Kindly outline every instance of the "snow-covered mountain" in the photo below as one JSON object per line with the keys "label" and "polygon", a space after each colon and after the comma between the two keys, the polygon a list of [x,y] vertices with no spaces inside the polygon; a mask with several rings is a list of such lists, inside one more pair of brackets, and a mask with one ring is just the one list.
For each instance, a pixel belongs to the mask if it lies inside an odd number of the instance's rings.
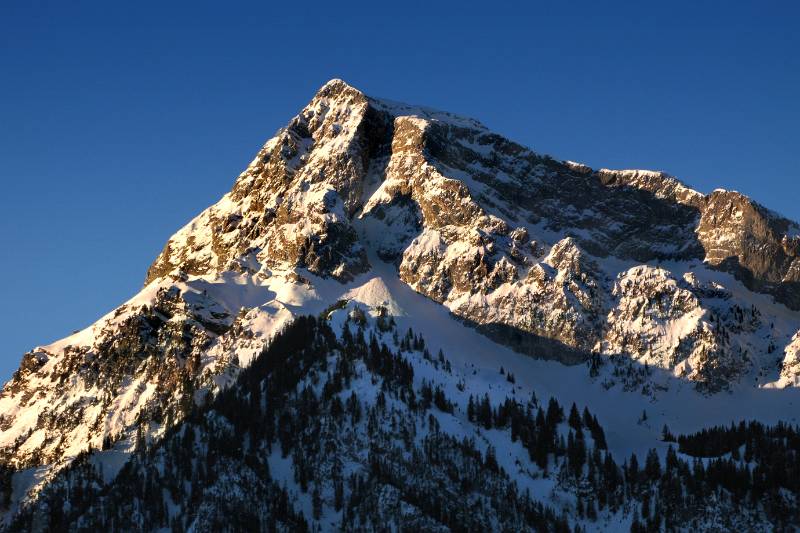
{"label": "snow-covered mountain", "polygon": [[[373,98],[337,79],[323,86],[304,109],[266,143],[226,195],[173,235],[150,267],[141,292],[85,330],[27,354],[0,396],[0,480],[6,485],[6,524],[20,511],[22,528],[48,523],[54,495],[91,480],[94,489],[122,500],[137,474],[175,458],[176,439],[199,433],[194,461],[213,455],[216,423],[235,425],[234,441],[250,434],[251,444],[238,443],[254,457],[252,479],[237,478],[225,467],[206,486],[208,498],[175,491],[154,508],[166,507],[155,520],[138,508],[125,515],[136,523],[102,522],[107,527],[151,529],[157,524],[213,529],[220,494],[254,485],[270,503],[256,519],[263,525],[280,509],[282,527],[291,529],[302,521],[322,527],[375,528],[383,521],[413,528],[478,527],[518,529],[536,524],[627,529],[645,504],[627,494],[599,519],[576,514],[583,471],[559,478],[555,467],[567,468],[567,432],[596,431],[596,419],[577,426],[550,421],[552,463],[536,463],[534,453],[490,421],[488,428],[469,413],[470,398],[488,397],[495,408],[510,397],[533,414],[545,397],[588,408],[605,428],[607,455],[621,463],[634,452],[642,462],[651,447],[666,455],[662,425],[681,435],[742,419],[794,423],[800,370],[800,227],[738,193],[720,190],[704,196],[662,172],[599,170],[541,155],[489,131],[480,122],[443,112]],[[265,408],[277,418],[310,387],[319,396],[332,376],[323,367],[355,356],[355,385],[336,386],[344,401],[354,395],[372,413],[381,382],[388,397],[371,426],[354,419],[349,444],[302,456],[328,472],[334,462],[350,476],[370,467],[373,441],[398,439],[397,424],[413,434],[405,449],[433,461],[453,461],[465,468],[485,468],[489,447],[498,466],[479,481],[496,488],[513,485],[518,515],[505,517],[491,504],[493,490],[477,491],[470,501],[486,513],[475,523],[436,516],[397,482],[374,500],[357,521],[334,502],[340,489],[352,497],[363,489],[343,489],[312,476],[317,495],[298,479],[298,466],[272,450],[274,435],[253,435],[219,403],[227,389],[230,402],[254,403],[242,380],[262,380],[265,391],[273,378],[249,371],[252,361],[291,356],[271,349],[271,341],[299,318],[310,315],[323,318],[308,336],[326,338],[326,351],[270,400],[287,404],[261,408],[251,424],[259,424]],[[392,373],[348,344],[350,335],[375,336],[415,376],[398,386]],[[98,524],[98,508],[74,502],[59,519]],[[756,528],[777,515],[756,512],[730,519]],[[333,407],[330,396],[317,408],[319,432],[325,433]],[[455,447],[447,459],[426,456],[425,446]],[[419,483],[444,483],[438,462]],[[387,443],[382,457],[410,477]],[[422,410],[414,396],[443,391]],[[190,486],[202,484],[191,467],[182,472]],[[459,448],[438,433],[473,442]],[[205,515],[186,510],[202,499]],[[718,520],[705,508],[703,521]],[[453,507],[445,498],[437,512]],[[435,423],[422,415],[436,410]]]}

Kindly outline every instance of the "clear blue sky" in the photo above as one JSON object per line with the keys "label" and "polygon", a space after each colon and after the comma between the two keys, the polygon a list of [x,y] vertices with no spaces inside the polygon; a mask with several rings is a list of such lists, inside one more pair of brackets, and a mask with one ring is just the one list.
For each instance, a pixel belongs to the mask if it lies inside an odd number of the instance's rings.
{"label": "clear blue sky", "polygon": [[800,133],[800,10],[789,2],[690,2],[635,2],[607,7],[604,2],[520,3],[483,2],[481,10],[463,2],[281,3],[232,7],[227,3],[28,2],[11,0],[0,3],[0,277],[3,287],[0,315],[0,378],[10,377],[24,351],[86,326],[139,290],[147,267],[174,230],[224,194],[263,142],[294,115],[326,80],[339,76],[371,95],[436,107],[478,118],[489,127],[539,151],[597,166],[667,170],[703,192],[719,187],[737,189],[796,220],[800,218]]}

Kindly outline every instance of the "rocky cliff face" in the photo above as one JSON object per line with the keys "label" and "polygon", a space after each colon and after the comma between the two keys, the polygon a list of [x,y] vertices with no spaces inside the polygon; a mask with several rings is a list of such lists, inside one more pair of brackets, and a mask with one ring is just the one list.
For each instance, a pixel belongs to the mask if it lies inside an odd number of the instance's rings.
{"label": "rocky cliff face", "polygon": [[2,454],[6,463],[16,468],[63,463],[88,448],[104,448],[123,438],[135,426],[159,428],[171,426],[193,402],[203,402],[206,394],[238,371],[238,357],[253,347],[252,333],[244,327],[246,314],[237,316],[207,294],[178,281],[171,284],[155,284],[87,330],[52,345],[39,348],[25,355],[19,369],[4,387],[0,401],[2,416]]}
{"label": "rocky cliff face", "polygon": [[487,130],[478,122],[446,113],[373,99],[338,79],[326,84],[294,119],[265,144],[228,193],[171,237],[147,273],[144,291],[85,331],[29,353],[0,396],[0,444],[5,462],[19,468],[61,464],[82,450],[128,439],[143,426],[155,438],[184,415],[188,406],[227,385],[281,326],[299,314],[319,311],[331,305],[378,261],[392,263],[400,280],[492,338],[532,356],[576,364],[593,357],[655,367],[711,393],[740,384],[784,386],[798,383],[797,336],[800,326],[800,228],[737,193],[725,191],[704,195],[659,172],[599,170],[541,155]]}
{"label": "rocky cliff face", "polygon": [[703,205],[702,216],[697,228],[697,234],[706,251],[705,259],[710,264],[721,269],[731,271],[752,290],[770,293],[779,301],[794,310],[800,309],[800,229],[796,223],[787,220],[759,205],[740,193],[721,190],[717,190],[707,197]]}
{"label": "rocky cliff face", "polygon": [[232,191],[171,238],[147,273],[146,284],[176,269],[191,275],[206,275],[229,271],[256,273],[263,267],[272,269],[305,268],[314,273],[346,280],[368,268],[365,252],[350,224],[350,217],[358,207],[371,161],[385,149],[387,119],[371,108],[365,95],[341,82],[331,82],[322,88],[310,104],[259,151],[255,159],[236,181]]}

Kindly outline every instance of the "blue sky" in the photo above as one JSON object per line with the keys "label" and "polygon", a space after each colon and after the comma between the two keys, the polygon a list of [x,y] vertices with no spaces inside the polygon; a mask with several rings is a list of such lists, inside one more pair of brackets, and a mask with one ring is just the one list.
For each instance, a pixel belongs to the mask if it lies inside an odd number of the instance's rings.
{"label": "blue sky", "polygon": [[147,267],[173,232],[226,191],[263,142],[296,113],[326,80],[339,76],[369,94],[436,107],[478,118],[491,128],[541,152],[599,167],[660,169],[671,173],[703,192],[723,187],[743,192],[796,220],[800,219],[800,173],[798,169],[800,109],[800,10],[789,2],[616,3],[480,3],[413,2],[236,4],[228,3],[117,3],[8,1],[0,3],[0,277],[4,284],[0,320],[0,378],[8,379],[25,351],[86,326],[139,290]]}

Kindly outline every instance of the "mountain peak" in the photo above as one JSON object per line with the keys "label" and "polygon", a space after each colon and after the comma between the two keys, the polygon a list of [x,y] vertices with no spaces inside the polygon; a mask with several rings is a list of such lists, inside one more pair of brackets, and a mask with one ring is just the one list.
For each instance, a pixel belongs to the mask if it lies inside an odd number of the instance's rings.
{"label": "mountain peak", "polygon": [[[302,315],[326,315],[351,303],[364,304],[374,316],[411,316],[412,299],[396,300],[397,290],[422,294],[444,322],[455,317],[494,340],[527,355],[571,365],[600,357],[611,366],[603,385],[652,395],[677,381],[689,381],[708,394],[740,384],[791,384],[800,382],[796,338],[800,322],[800,230],[734,193],[702,195],[662,172],[597,169],[544,156],[488,130],[477,121],[442,111],[372,98],[337,78],[326,83],[294,118],[262,147],[226,195],[174,234],[149,269],[143,291],[83,332],[27,355],[0,397],[0,450],[14,467],[60,466],[84,449],[131,437],[138,427],[150,423],[157,438],[194,403],[228,386],[285,325]],[[655,376],[629,371],[633,364],[661,369]]]}
{"label": "mountain peak", "polygon": [[325,95],[333,93],[337,93],[349,90],[360,92],[362,92],[342,79],[338,78],[332,78],[320,87],[316,94],[319,95]]}
{"label": "mountain peak", "polygon": [[319,88],[312,99],[310,105],[320,99],[324,99],[337,98],[343,96],[366,98],[363,92],[349,84],[343,80],[338,78],[333,78]]}

